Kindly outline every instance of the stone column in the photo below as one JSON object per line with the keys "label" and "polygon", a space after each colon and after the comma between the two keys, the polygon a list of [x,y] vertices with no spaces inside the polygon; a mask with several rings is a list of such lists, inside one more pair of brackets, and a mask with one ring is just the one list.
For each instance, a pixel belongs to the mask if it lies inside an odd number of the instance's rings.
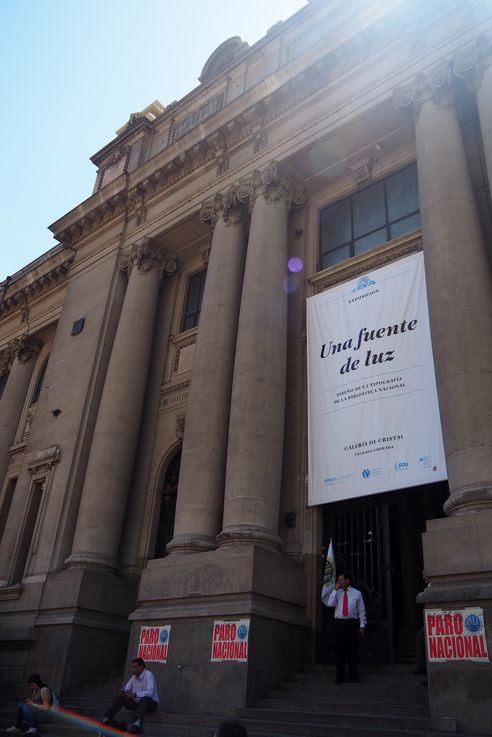
{"label": "stone column", "polygon": [[111,570],[117,568],[117,557],[139,430],[151,350],[160,279],[163,272],[173,274],[176,268],[175,262],[149,240],[133,247],[129,255],[122,260],[122,268],[129,270],[129,280],[111,354],[93,436],[71,555],[65,563],[72,566],[91,566]]}
{"label": "stone column", "polygon": [[453,71],[459,78],[464,80],[472,90],[476,91],[476,97],[480,123],[489,187],[489,191],[492,187],[492,40],[482,35],[474,44],[455,54],[453,61]]}
{"label": "stone column", "polygon": [[252,196],[253,206],[240,312],[231,405],[224,510],[223,530],[218,537],[219,545],[253,543],[279,550],[281,542],[278,532],[278,524],[283,447],[286,374],[287,298],[285,283],[287,272],[287,221],[291,203],[301,204],[303,200],[300,191],[295,189],[292,178],[274,162],[264,173],[254,173],[252,180]]}
{"label": "stone column", "polygon": [[396,101],[400,109],[412,112],[414,116],[424,252],[433,347],[450,493],[444,509],[448,515],[466,514],[492,507],[492,288],[490,272],[460,131],[449,82],[449,65],[444,63],[425,75],[421,74],[413,87],[397,92]]}
{"label": "stone column", "polygon": [[174,536],[168,547],[169,553],[206,551],[216,547],[216,537],[221,528],[223,507],[224,485],[231,392],[238,320],[246,250],[245,228],[243,214],[238,207],[239,202],[237,188],[233,188],[225,196],[217,195],[212,205],[203,208],[199,217],[205,222],[212,221],[214,229],[201,312],[194,358],[192,379],[187,407],[175,521]]}
{"label": "stone column", "polygon": [[14,441],[31,379],[37,356],[42,345],[40,341],[32,336],[27,335],[17,339],[5,349],[5,357],[8,363],[13,361],[10,372],[0,403],[0,489],[9,463],[9,449]]}

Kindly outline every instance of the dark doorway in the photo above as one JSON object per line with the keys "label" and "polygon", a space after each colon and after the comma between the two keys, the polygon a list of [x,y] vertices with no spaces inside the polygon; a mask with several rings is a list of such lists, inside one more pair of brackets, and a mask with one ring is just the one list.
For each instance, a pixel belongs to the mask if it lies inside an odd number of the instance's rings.
{"label": "dark doorway", "polygon": [[[386,663],[413,657],[416,632],[420,626],[421,614],[414,599],[422,588],[422,574],[423,564],[421,535],[425,530],[426,520],[443,516],[443,505],[449,493],[447,481],[338,503],[325,505],[323,512],[323,533],[324,550],[333,539],[337,571],[350,570],[353,575],[353,585],[363,592],[368,618],[367,633],[360,653],[361,662]],[[320,604],[322,611],[322,626],[317,649],[319,662],[331,662],[333,651],[332,633],[333,611]]]}
{"label": "dark doorway", "polygon": [[154,558],[160,558],[167,556],[166,546],[173,538],[177,495],[181,457],[181,449],[173,458],[169,464],[165,475],[161,499],[161,503]]}

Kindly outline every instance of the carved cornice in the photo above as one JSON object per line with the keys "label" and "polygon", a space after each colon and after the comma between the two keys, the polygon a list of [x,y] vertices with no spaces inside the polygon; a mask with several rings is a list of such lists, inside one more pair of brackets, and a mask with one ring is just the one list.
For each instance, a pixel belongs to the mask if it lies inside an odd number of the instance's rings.
{"label": "carved cornice", "polygon": [[[32,281],[21,286],[25,280],[20,280],[6,285],[3,299],[0,303],[0,316],[4,316],[18,309],[25,309],[27,304],[38,297],[47,293],[59,285],[66,277],[75,255],[73,252],[67,259],[47,272],[42,274]],[[2,284],[0,284],[0,293],[2,288]]]}
{"label": "carved cornice", "polygon": [[[292,74],[284,84],[240,112],[232,119],[223,121],[203,139],[185,148],[185,135],[180,141],[180,152],[146,176],[128,191],[124,189],[106,201],[97,205],[82,218],[57,234],[57,238],[63,243],[73,245],[125,212],[128,217],[135,217],[141,223],[150,200],[172,187],[197,170],[213,161],[217,162],[217,172],[219,176],[228,170],[231,154],[236,147],[248,141],[252,143],[253,154],[266,145],[268,138],[268,125],[351,71],[384,49],[401,40],[401,28],[413,22],[414,10],[410,3],[408,8],[397,8],[366,28],[354,38],[348,40],[296,74]],[[191,111],[200,109],[203,104],[219,92],[225,90],[223,78],[219,78],[217,82],[173,107],[172,123],[182,121]],[[420,8],[419,20],[422,24],[446,8],[449,0],[434,0]],[[223,109],[207,119],[207,124],[226,109],[230,101],[226,99]],[[298,55],[291,51],[292,60]]]}
{"label": "carved cornice", "polygon": [[3,354],[5,360],[12,363],[16,357],[21,363],[26,363],[38,354],[42,346],[42,342],[36,337],[26,334],[15,339],[4,349]]}
{"label": "carved cornice", "polygon": [[439,108],[453,107],[454,103],[454,97],[451,82],[451,66],[449,60],[443,60],[434,67],[418,74],[413,83],[396,89],[393,98],[394,105],[410,122],[415,124],[419,117],[423,104],[430,100]]}
{"label": "carved cornice", "polygon": [[492,39],[485,36],[481,36],[476,39],[474,43],[466,47],[455,52],[452,62],[452,69],[455,75],[466,83],[472,91],[476,91],[480,88],[486,68],[492,64]]}
{"label": "carved cornice", "polygon": [[150,238],[147,238],[132,246],[128,254],[123,255],[120,259],[120,269],[130,274],[134,268],[143,273],[147,273],[153,269],[158,269],[160,278],[164,275],[169,276],[175,273],[177,267],[175,259],[165,252],[163,248]]}

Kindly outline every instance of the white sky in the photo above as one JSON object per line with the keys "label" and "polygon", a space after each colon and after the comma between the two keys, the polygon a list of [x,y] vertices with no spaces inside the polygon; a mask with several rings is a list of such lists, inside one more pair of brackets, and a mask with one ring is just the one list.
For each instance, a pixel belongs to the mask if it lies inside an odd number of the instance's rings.
{"label": "white sky", "polygon": [[131,112],[140,111],[156,98],[166,105],[181,98],[198,85],[198,77],[208,56],[227,38],[238,35],[252,46],[277,21],[286,19],[305,4],[305,0],[251,0],[235,3],[220,0],[173,2],[169,0],[83,0],[0,0],[0,91],[2,110],[0,122],[2,175],[0,179],[0,214],[1,218],[0,281],[18,270],[56,244],[47,226],[91,195],[96,169],[88,158],[113,139],[116,130],[127,121]]}

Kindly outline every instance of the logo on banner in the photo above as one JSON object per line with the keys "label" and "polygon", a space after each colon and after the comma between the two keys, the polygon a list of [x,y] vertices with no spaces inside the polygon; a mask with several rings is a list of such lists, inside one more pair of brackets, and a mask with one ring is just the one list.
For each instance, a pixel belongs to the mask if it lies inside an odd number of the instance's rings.
{"label": "logo on banner", "polygon": [[426,611],[425,618],[428,658],[430,662],[441,662],[453,660],[489,662],[483,614],[483,609],[476,608],[450,611],[440,610]]}
{"label": "logo on banner", "polygon": [[351,291],[354,292],[364,289],[368,287],[376,284],[376,282],[366,275],[360,278],[357,284]]}
{"label": "logo on banner", "polygon": [[370,469],[363,469],[362,472],[362,477],[366,479],[367,479],[370,477],[371,473]]}
{"label": "logo on banner", "polygon": [[163,626],[145,626],[141,627],[137,656],[148,662],[154,662],[167,663],[171,624]]}
{"label": "logo on banner", "polygon": [[407,471],[409,468],[409,462],[407,461],[399,461],[394,464],[394,470],[398,472],[403,471]]}
{"label": "logo on banner", "polygon": [[211,662],[225,662],[229,661],[242,662],[247,662],[248,658],[248,647],[250,620],[248,619],[233,621],[215,621],[213,628]]}

